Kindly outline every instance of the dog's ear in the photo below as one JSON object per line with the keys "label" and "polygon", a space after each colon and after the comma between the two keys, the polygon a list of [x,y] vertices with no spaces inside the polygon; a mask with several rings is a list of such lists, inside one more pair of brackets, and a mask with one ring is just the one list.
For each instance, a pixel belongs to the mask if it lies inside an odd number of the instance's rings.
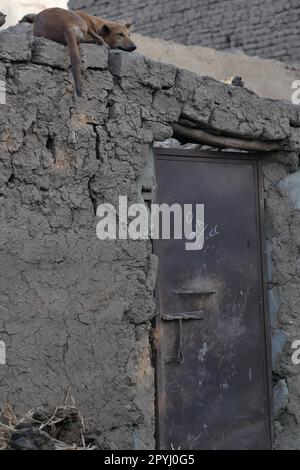
{"label": "dog's ear", "polygon": [[125,23],[125,27],[128,29],[131,29],[132,25],[132,23],[128,22],[129,23]]}
{"label": "dog's ear", "polygon": [[105,24],[104,24],[101,29],[100,32],[100,34],[107,35],[111,32],[111,29],[109,25]]}

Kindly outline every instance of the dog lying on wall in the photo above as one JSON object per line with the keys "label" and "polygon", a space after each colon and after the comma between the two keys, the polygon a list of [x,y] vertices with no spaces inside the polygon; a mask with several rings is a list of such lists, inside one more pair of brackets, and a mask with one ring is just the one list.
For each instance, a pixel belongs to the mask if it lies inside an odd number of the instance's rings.
{"label": "dog lying on wall", "polygon": [[78,45],[82,42],[85,43],[107,44],[110,48],[131,52],[137,48],[130,38],[130,31],[131,23],[123,24],[111,21],[107,21],[99,17],[93,16],[81,11],[71,11],[59,8],[51,8],[43,11],[36,15],[31,14],[24,17],[22,21],[33,22],[34,26],[33,32],[36,37],[43,37],[54,41],[60,43],[68,45],[76,92],[78,96],[82,95],[81,63]]}

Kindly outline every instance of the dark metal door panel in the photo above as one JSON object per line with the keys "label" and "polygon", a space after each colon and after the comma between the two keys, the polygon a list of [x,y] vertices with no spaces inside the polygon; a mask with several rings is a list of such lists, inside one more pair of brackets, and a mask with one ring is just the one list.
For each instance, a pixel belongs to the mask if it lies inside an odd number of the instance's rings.
{"label": "dark metal door panel", "polygon": [[155,242],[155,250],[159,257],[159,268],[157,292],[159,316],[157,324],[158,330],[158,344],[157,385],[159,446],[163,449],[270,449],[270,425],[266,330],[265,326],[263,288],[261,268],[261,239],[260,234],[257,165],[255,159],[233,157],[217,158],[156,155],[157,203],[205,204],[205,240],[203,249],[198,251],[185,251],[185,240],[160,240]]}

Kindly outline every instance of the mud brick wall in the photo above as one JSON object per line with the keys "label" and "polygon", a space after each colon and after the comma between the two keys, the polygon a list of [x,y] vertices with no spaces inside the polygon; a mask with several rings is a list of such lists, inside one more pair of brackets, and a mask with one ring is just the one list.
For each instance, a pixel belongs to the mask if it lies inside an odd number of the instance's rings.
{"label": "mud brick wall", "polygon": [[172,136],[172,124],[181,117],[228,135],[266,140],[283,140],[282,151],[265,158],[266,212],[269,255],[269,287],[278,301],[273,309],[273,330],[274,380],[276,395],[276,446],[288,448],[300,448],[300,407],[299,392],[300,366],[291,365],[290,342],[300,336],[300,313],[299,296],[300,274],[298,263],[300,215],[295,193],[300,145],[300,109],[285,102],[261,99],[244,89],[236,88],[164,64],[153,62],[140,55],[109,51],[105,48],[94,45],[81,45],[85,94],[79,99],[75,96],[66,47],[41,39],[34,39],[27,34],[1,33],[0,38],[0,80],[6,81],[7,103],[0,105],[0,337],[6,346],[7,364],[0,366],[0,404],[11,403],[21,413],[39,405],[53,406],[62,399],[69,388],[89,426],[103,448],[137,449],[154,449],[154,372],[150,339],[151,321],[155,314],[154,288],[157,264],[150,241],[100,241],[96,236],[96,206],[104,201],[117,206],[119,195],[127,195],[130,202],[142,202],[154,185],[153,160],[153,141],[163,141]]}
{"label": "mud brick wall", "polygon": [[300,39],[298,31],[300,18],[300,5],[298,0],[250,0],[188,0],[184,2],[176,0],[117,0],[113,1],[101,0],[70,0],[69,5],[70,9],[85,9],[93,14],[110,18],[120,18],[128,17],[134,19],[136,31],[142,34],[190,45],[199,45],[206,46],[221,50],[241,49],[249,55],[256,55],[266,58],[275,58],[279,60],[291,62],[300,62]]}
{"label": "mud brick wall", "polygon": [[300,280],[299,261],[300,211],[300,172],[296,165],[289,168],[275,161],[266,164],[264,168],[265,180],[265,203],[266,233],[267,241],[266,245],[267,257],[268,296],[272,339],[272,356],[274,387],[275,444],[278,448],[287,449],[300,449],[299,431],[300,415],[300,386],[299,365],[293,364],[291,357],[292,352],[291,345],[294,340],[300,338],[300,324],[299,320],[300,294],[299,284]]}

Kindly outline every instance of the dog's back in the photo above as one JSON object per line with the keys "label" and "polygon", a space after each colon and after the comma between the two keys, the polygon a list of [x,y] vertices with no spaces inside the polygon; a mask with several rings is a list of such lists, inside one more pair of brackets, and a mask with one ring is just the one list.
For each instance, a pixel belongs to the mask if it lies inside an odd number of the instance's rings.
{"label": "dog's back", "polygon": [[67,42],[65,34],[67,30],[72,29],[76,35],[78,42],[83,39],[86,28],[86,25],[83,19],[73,12],[59,8],[50,8],[43,11],[36,16],[34,22],[34,35],[37,37],[43,37],[58,42],[66,44]]}

